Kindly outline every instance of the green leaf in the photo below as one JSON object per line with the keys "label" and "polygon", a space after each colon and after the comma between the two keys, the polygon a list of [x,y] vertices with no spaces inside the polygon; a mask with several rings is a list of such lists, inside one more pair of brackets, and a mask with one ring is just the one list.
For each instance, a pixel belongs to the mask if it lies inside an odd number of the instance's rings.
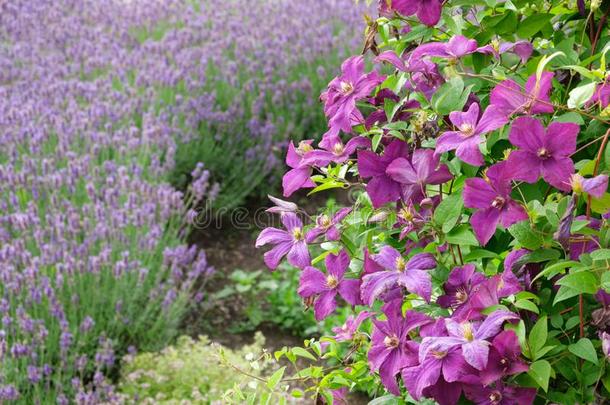
{"label": "green leaf", "polygon": [[446,115],[453,111],[461,111],[466,101],[470,91],[470,86],[465,89],[463,81],[460,77],[454,77],[439,88],[433,96],[431,102],[432,107],[441,115]]}
{"label": "green leaf", "polygon": [[522,20],[517,29],[517,35],[524,39],[528,39],[532,37],[543,28],[546,23],[547,25],[552,17],[552,14],[540,13],[536,13]]}
{"label": "green leaf", "polygon": [[548,389],[548,385],[551,374],[551,366],[549,362],[545,360],[538,360],[530,365],[528,373],[541,388],[546,392]]}
{"label": "green leaf", "polygon": [[553,300],[553,305],[555,305],[560,302],[578,295],[581,294],[576,290],[572,288],[565,286],[561,286],[555,297],[554,302]]}
{"label": "green leaf", "polygon": [[476,246],[479,244],[476,238],[473,233],[469,230],[467,225],[461,225],[454,229],[446,235],[446,239],[449,243],[457,245],[461,245]]}
{"label": "green leaf", "polygon": [[577,342],[568,346],[568,350],[573,354],[583,359],[593,363],[598,364],[597,354],[592,342],[587,338],[582,338]]}
{"label": "green leaf", "polygon": [[460,194],[453,194],[448,196],[439,204],[434,213],[434,222],[442,227],[442,230],[445,234],[451,231],[459,219],[461,215],[463,207],[463,200]]}
{"label": "green leaf", "polygon": [[292,351],[296,356],[309,359],[313,361],[316,361],[316,358],[309,352],[303,348],[299,347],[294,347],[292,350]]}
{"label": "green leaf", "polygon": [[517,300],[514,304],[516,307],[522,309],[539,314],[539,311],[537,305],[532,302],[528,300],[522,299],[521,300]]}
{"label": "green leaf", "polygon": [[598,198],[592,198],[592,202],[591,207],[592,211],[596,213],[603,214],[609,211],[610,209],[610,193],[604,193],[604,194],[601,198],[597,199]]}
{"label": "green leaf", "polygon": [[562,261],[546,266],[532,281],[532,282],[545,275],[547,278],[551,278],[560,273],[567,268],[575,266],[579,264],[579,262],[573,261]]}
{"label": "green leaf", "polygon": [[529,336],[528,341],[532,357],[535,358],[538,351],[545,346],[547,340],[548,334],[547,316],[541,316],[532,329]]}
{"label": "green leaf", "polygon": [[556,285],[565,286],[570,288],[580,293],[595,294],[599,287],[596,277],[591,273],[585,270],[574,273],[569,274],[563,277],[556,282]]}
{"label": "green leaf", "polygon": [[345,183],[330,179],[322,184],[316,187],[311,191],[307,194],[308,196],[318,192],[321,191],[329,189],[338,188],[346,188],[347,184]]}
{"label": "green leaf", "polygon": [[543,242],[543,239],[541,235],[531,228],[529,221],[523,221],[513,225],[509,229],[509,233],[517,240],[519,244],[525,248],[533,251],[539,249]]}
{"label": "green leaf", "polygon": [[610,271],[604,271],[606,272],[602,273],[601,280],[601,288],[605,290],[606,292],[610,292]]}
{"label": "green leaf", "polygon": [[567,103],[568,107],[573,108],[578,108],[585,104],[593,95],[595,91],[596,87],[596,82],[592,82],[587,84],[577,87],[570,91],[569,96]]}
{"label": "green leaf", "polygon": [[272,374],[272,376],[268,379],[266,384],[269,389],[273,390],[281,380],[284,374],[286,367],[284,366],[282,367]]}

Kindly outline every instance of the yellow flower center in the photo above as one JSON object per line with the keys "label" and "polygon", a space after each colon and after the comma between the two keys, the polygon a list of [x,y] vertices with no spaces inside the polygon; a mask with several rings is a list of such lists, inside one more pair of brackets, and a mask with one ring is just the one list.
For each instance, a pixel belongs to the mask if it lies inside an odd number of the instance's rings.
{"label": "yellow flower center", "polygon": [[500,41],[499,41],[496,39],[492,39],[490,43],[490,44],[495,51],[498,52],[499,52],[500,45]]}
{"label": "yellow flower center", "polygon": [[468,294],[464,291],[462,290],[458,290],[455,295],[456,301],[460,304],[462,304],[466,302],[468,298]]}
{"label": "yellow flower center", "polygon": [[320,216],[319,215],[318,222],[319,226],[325,228],[326,228],[330,227],[332,223],[330,218],[326,215],[324,214]]}
{"label": "yellow flower center", "polygon": [[583,185],[582,183],[583,177],[577,174],[573,174],[571,177],[571,186],[575,194],[581,194],[583,191]]}
{"label": "yellow flower center", "polygon": [[396,348],[398,347],[400,342],[399,341],[398,337],[395,335],[391,336],[387,336],[385,337],[383,342],[386,347],[391,348]]}
{"label": "yellow flower center", "polygon": [[431,351],[432,355],[437,359],[443,359],[447,354],[447,352],[445,351]]}
{"label": "yellow flower center", "polygon": [[504,208],[503,207],[506,201],[503,197],[499,196],[498,196],[492,201],[491,206],[498,209]]}
{"label": "yellow flower center", "polygon": [[459,128],[462,135],[462,136],[467,137],[469,137],[473,135],[475,130],[474,126],[470,124],[466,123],[463,123]]}
{"label": "yellow flower center", "polygon": [[292,230],[292,234],[295,241],[299,241],[303,239],[304,235],[301,228],[299,227],[297,227]]}
{"label": "yellow flower center", "polygon": [[402,272],[404,271],[406,267],[406,263],[402,257],[398,257],[396,260],[396,270],[400,272]]}
{"label": "yellow flower center", "polygon": [[469,341],[475,340],[474,339],[474,334],[471,323],[467,322],[462,324],[462,333],[465,339]]}
{"label": "yellow flower center", "polygon": [[343,144],[339,142],[333,146],[333,153],[336,155],[341,155],[343,154],[345,149]]}
{"label": "yellow flower center", "polygon": [[409,222],[413,220],[414,216],[413,212],[407,207],[405,207],[401,209],[399,214],[401,218],[402,218],[406,221]]}
{"label": "yellow flower center", "polygon": [[303,155],[308,152],[313,151],[313,147],[308,143],[304,141],[301,141],[298,146],[297,151],[300,155]]}
{"label": "yellow flower center", "polygon": [[354,89],[353,85],[349,82],[345,81],[342,81],[340,85],[341,89],[341,92],[345,95],[347,95],[351,93]]}
{"label": "yellow flower center", "polygon": [[544,160],[545,160],[551,157],[551,154],[549,150],[543,147],[537,151],[537,156]]}
{"label": "yellow flower center", "polygon": [[492,403],[495,404],[499,403],[502,400],[502,396],[500,392],[499,391],[495,391],[490,394],[489,398]]}
{"label": "yellow flower center", "polygon": [[328,275],[326,279],[326,283],[328,287],[332,289],[337,287],[339,283],[338,279],[336,277],[332,275]]}

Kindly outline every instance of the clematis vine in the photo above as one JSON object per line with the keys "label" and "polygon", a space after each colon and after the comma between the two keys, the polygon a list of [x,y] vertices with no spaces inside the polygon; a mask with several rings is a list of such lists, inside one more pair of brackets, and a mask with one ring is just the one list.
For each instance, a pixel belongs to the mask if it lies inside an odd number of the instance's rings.
{"label": "clematis vine", "polygon": [[506,116],[498,107],[492,105],[487,108],[479,120],[479,105],[476,103],[472,103],[467,112],[451,112],[449,116],[450,120],[457,130],[443,133],[438,139],[436,145],[435,154],[441,154],[451,150],[456,150],[456,154],[462,161],[475,166],[480,166],[484,164],[484,159],[478,145],[483,142],[483,135],[502,127],[509,121]]}
{"label": "clematis vine", "polygon": [[283,192],[284,197],[288,197],[301,188],[311,188],[315,187],[315,183],[311,179],[312,168],[303,163],[303,159],[306,154],[314,150],[312,146],[311,147],[312,140],[300,141],[298,148],[295,148],[292,142],[289,144],[286,159],[286,163],[291,169],[284,175],[282,180]]}
{"label": "clematis vine", "polygon": [[491,338],[498,334],[504,322],[511,320],[521,319],[517,315],[509,311],[497,310],[489,315],[482,323],[476,323],[467,321],[457,322],[451,318],[445,319],[447,331],[449,336],[429,337],[423,338],[419,350],[419,356],[420,362],[424,361],[426,357],[429,353],[444,352],[456,347],[460,347],[465,361],[477,370],[482,370],[487,366],[489,354],[489,349],[490,343],[487,339]]}
{"label": "clematis vine", "polygon": [[373,301],[380,295],[387,290],[397,285],[406,288],[408,291],[416,294],[428,301],[430,300],[432,288],[431,277],[427,271],[436,267],[436,261],[433,255],[426,253],[421,253],[415,255],[407,261],[404,260],[400,253],[395,249],[389,246],[384,246],[378,254],[371,258],[386,270],[364,275],[361,288],[361,295],[364,302],[368,305],[372,305]]}
{"label": "clematis vine", "polygon": [[306,237],[307,242],[311,243],[322,234],[325,235],[327,240],[332,241],[339,240],[341,236],[338,227],[337,227],[344,218],[352,211],[350,207],[340,209],[333,217],[330,217],[325,214],[318,216],[316,220],[316,226],[307,232]]}
{"label": "clematis vine", "polygon": [[442,184],[451,180],[452,176],[445,164],[439,164],[439,156],[434,154],[434,151],[429,149],[418,149],[414,151],[411,159],[401,158],[396,159],[388,165],[386,172],[391,179],[401,184],[401,196],[404,202],[420,203],[426,196],[426,186]]}
{"label": "clematis vine", "polygon": [[416,311],[407,311],[403,317],[402,312],[402,300],[398,299],[385,304],[381,311],[386,315],[387,320],[383,321],[373,319],[374,326],[371,339],[371,345],[368,356],[371,371],[379,371],[381,381],[388,391],[396,395],[400,394],[396,379],[402,368],[417,364],[418,343],[410,339],[408,334],[417,328],[432,322],[432,319],[425,315]]}
{"label": "clematis vine", "polygon": [[321,97],[324,102],[324,110],[326,115],[329,119],[329,126],[332,128],[338,128],[347,133],[351,132],[352,124],[362,122],[363,118],[361,113],[356,107],[356,101],[367,98],[373,89],[383,81],[384,77],[375,72],[364,73],[364,59],[361,55],[348,58],[342,65],[341,70],[341,75],[332,80],[329,84],[327,91],[323,93]]}
{"label": "clematis vine", "polygon": [[482,273],[477,272],[475,266],[472,264],[466,264],[463,266],[454,268],[450,273],[447,281],[443,286],[444,294],[437,299],[437,302],[441,307],[448,308],[458,309],[468,302],[473,288],[487,279]]}
{"label": "clematis vine", "polygon": [[493,89],[490,95],[490,105],[493,105],[500,109],[507,117],[512,115],[521,114],[535,114],[552,113],[554,109],[550,101],[549,95],[552,85],[552,81],[554,74],[551,72],[543,72],[539,80],[535,75],[530,76],[527,81],[524,89],[512,79],[508,79],[501,82]]}
{"label": "clematis vine", "polygon": [[304,268],[310,264],[310,257],[305,238],[302,221],[295,213],[291,212],[281,214],[281,220],[286,230],[271,227],[264,229],[259,235],[255,244],[256,248],[269,244],[275,245],[273,248],[264,254],[264,260],[266,265],[272,270],[276,269],[284,256],[287,256],[288,262],[292,265],[300,268]]}
{"label": "clematis vine", "polygon": [[576,150],[576,140],[579,130],[579,125],[572,123],[564,123],[554,122],[550,124],[546,130],[539,120],[529,117],[519,117],[513,123],[509,137],[509,141],[520,149],[511,153],[506,163],[507,169],[514,173],[512,178],[534,184],[540,177],[559,190],[570,191],[570,180],[574,170],[574,165],[570,157]]}
{"label": "clematis vine", "polygon": [[321,150],[313,150],[309,152],[302,158],[302,165],[322,167],[329,165],[332,162],[340,164],[346,162],[353,153],[359,148],[365,148],[370,146],[370,140],[367,138],[358,136],[351,139],[345,144],[338,138],[333,144],[328,146]]}
{"label": "clematis vine", "polygon": [[507,171],[507,162],[501,162],[490,167],[486,173],[486,179],[472,178],[466,180],[463,193],[465,207],[478,209],[471,217],[472,227],[479,242],[483,245],[487,244],[495,232],[497,225],[501,224],[506,228],[515,223],[529,218],[523,207],[510,198],[511,189],[511,173]]}
{"label": "clematis vine", "polygon": [[347,302],[351,305],[357,305],[360,303],[359,292],[359,280],[355,279],[348,279],[344,278],[346,270],[349,266],[350,260],[349,256],[344,249],[337,255],[329,254],[325,259],[327,274],[322,273],[320,270],[310,266],[305,267],[301,274],[298,294],[305,299],[314,299],[314,312],[316,320],[322,320],[331,314],[337,308],[336,297],[338,294]]}

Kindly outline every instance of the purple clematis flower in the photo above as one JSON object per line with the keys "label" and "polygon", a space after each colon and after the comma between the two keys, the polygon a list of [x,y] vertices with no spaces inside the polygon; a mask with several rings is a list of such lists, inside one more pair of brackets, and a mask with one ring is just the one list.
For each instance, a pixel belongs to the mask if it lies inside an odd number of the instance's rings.
{"label": "purple clematis flower", "polygon": [[[365,276],[373,273],[386,271],[383,267],[373,260],[374,255],[371,255],[366,248],[364,251],[363,267],[363,271],[361,277],[361,286],[360,288],[362,292],[362,283]],[[402,289],[399,285],[395,285],[381,294],[379,297],[383,302],[390,302],[396,299],[402,298],[404,294],[403,293]]]}
{"label": "purple clematis flower", "polygon": [[498,84],[492,91],[490,95],[490,105],[495,105],[507,116],[518,114],[531,114],[552,113],[554,109],[550,101],[549,95],[552,85],[552,79],[554,75],[552,72],[543,72],[539,81],[537,81],[536,75],[529,76],[524,89],[512,79],[505,80]]}
{"label": "purple clematis flower", "polygon": [[599,337],[602,343],[602,351],[608,360],[610,360],[610,334],[606,332],[601,332],[600,334],[599,332]]}
{"label": "purple clematis flower", "polygon": [[433,42],[420,45],[411,52],[410,59],[413,60],[418,60],[426,56],[436,57],[448,59],[458,59],[462,57],[476,52],[478,46],[476,40],[467,38],[461,35],[455,35],[447,42]]}
{"label": "purple clematis flower", "polygon": [[394,227],[402,228],[399,236],[399,240],[402,240],[411,232],[420,230],[427,221],[427,217],[431,215],[431,209],[422,209],[421,213],[416,210],[412,202],[410,201],[405,203],[403,207],[398,210],[397,215],[397,221]]}
{"label": "purple clematis flower", "polygon": [[536,389],[532,388],[526,388],[515,386],[509,386],[499,382],[493,387],[488,387],[480,385],[469,385],[464,388],[467,398],[474,402],[477,405],[513,405],[517,404],[522,405],[531,405],[536,397]]}
{"label": "purple clematis flower", "polygon": [[282,222],[286,230],[270,227],[263,230],[258,237],[255,244],[256,248],[269,244],[275,245],[272,249],[264,254],[264,260],[266,265],[272,270],[276,269],[283,257],[287,255],[287,259],[290,264],[294,266],[302,269],[310,264],[310,257],[304,235],[302,222],[295,213],[289,212],[281,215]]}
{"label": "purple clematis flower", "polygon": [[311,146],[312,140],[300,141],[298,148],[295,148],[292,143],[289,144],[286,159],[286,163],[291,169],[284,175],[282,180],[283,192],[283,197],[288,197],[301,188],[311,188],[315,187],[315,183],[311,179],[312,169],[306,165],[303,164],[303,159],[304,155],[314,150]]}
{"label": "purple clematis flower", "polygon": [[331,218],[324,214],[320,215],[316,220],[316,226],[306,233],[306,239],[307,243],[311,243],[318,237],[323,234],[325,234],[327,240],[332,241],[339,240],[341,236],[337,226],[351,211],[351,208],[347,207],[341,209]]}
{"label": "purple clematis flower", "polygon": [[313,267],[309,266],[305,268],[301,274],[298,294],[304,298],[308,298],[315,297],[314,310],[315,318],[319,321],[325,318],[333,312],[337,308],[336,297],[337,293],[347,302],[351,305],[356,305],[360,304],[359,293],[359,280],[355,279],[344,279],[345,272],[349,266],[350,260],[349,256],[344,249],[337,255],[329,254],[325,260],[327,275]]}
{"label": "purple clematis flower", "polygon": [[270,195],[268,197],[275,205],[265,210],[266,212],[271,213],[279,213],[279,214],[287,212],[295,212],[298,210],[298,206],[294,203],[280,199]]}
{"label": "purple clematis flower", "polygon": [[388,202],[394,202],[400,198],[400,184],[392,179],[385,171],[393,160],[407,156],[407,144],[399,140],[394,140],[385,147],[383,155],[379,155],[371,151],[358,150],[358,168],[360,175],[364,178],[372,178],[367,182],[366,190],[371,200],[374,207],[377,208]]}
{"label": "purple clematis flower", "polygon": [[463,266],[454,268],[450,273],[447,281],[442,288],[446,293],[437,299],[437,303],[444,308],[452,308],[455,310],[467,303],[467,302],[474,287],[486,280],[485,276],[481,273],[477,272],[475,266],[472,264],[466,264]]}
{"label": "purple clematis flower", "polygon": [[329,84],[328,90],[321,95],[325,103],[324,110],[327,117],[329,117],[329,126],[339,128],[345,132],[350,133],[353,121],[362,122],[363,119],[361,114],[356,107],[356,101],[366,98],[370,95],[371,91],[386,78],[380,75],[376,72],[364,73],[364,58],[361,56],[353,56],[344,61],[341,67],[341,75],[332,80]]}
{"label": "purple clematis flower", "polygon": [[608,175],[599,175],[592,178],[585,178],[579,174],[573,174],[570,179],[570,184],[572,191],[576,194],[581,194],[584,192],[596,198],[600,198],[604,195],[607,190],[608,186]]}
{"label": "purple clematis flower", "polygon": [[490,44],[479,48],[476,51],[480,53],[492,54],[495,58],[500,59],[502,54],[509,52],[513,53],[520,57],[521,63],[525,63],[533,53],[533,45],[528,41],[506,42],[500,42],[496,40],[492,40]]}
{"label": "purple clematis flower", "polygon": [[[402,377],[410,395],[418,401],[425,393],[426,388],[436,385],[440,378],[447,383],[458,382],[464,375],[477,372],[471,366],[466,363],[459,347],[455,347],[445,351],[430,351],[422,363],[414,367],[407,367],[402,370]],[[450,396],[455,398],[455,395]]]}
{"label": "purple clematis flower", "polygon": [[476,236],[482,245],[486,245],[493,235],[499,222],[506,228],[515,223],[529,218],[523,207],[510,198],[511,188],[510,174],[506,172],[506,162],[501,162],[490,167],[486,173],[487,181],[480,178],[471,178],[466,180],[463,195],[465,207],[479,209],[471,216],[471,223]]}
{"label": "purple clematis flower", "polygon": [[432,322],[431,318],[419,312],[411,310],[406,312],[405,316],[402,315],[402,300],[398,299],[384,305],[382,310],[387,317],[386,321],[373,320],[374,327],[371,340],[371,347],[368,353],[369,366],[372,371],[379,371],[382,383],[388,391],[396,395],[400,394],[397,383],[396,377],[402,368],[417,365],[417,342],[408,339],[409,332],[421,326]]}
{"label": "purple clematis flower", "polygon": [[[599,241],[596,235],[584,234],[581,233],[572,235],[570,239],[569,250],[571,260],[578,260],[580,256],[585,253],[589,253],[599,248]],[[601,224],[599,220],[595,218],[591,218],[587,219],[585,215],[574,217],[574,220],[579,221],[589,220],[588,229],[599,230]]]}
{"label": "purple clematis flower", "polygon": [[450,120],[457,129],[457,131],[449,131],[442,134],[437,140],[435,153],[440,154],[452,150],[456,150],[456,154],[462,161],[475,166],[481,166],[484,162],[483,156],[479,149],[479,145],[484,139],[482,135],[500,128],[506,124],[508,120],[505,114],[495,106],[489,106],[485,111],[479,121],[479,105],[476,103],[472,103],[467,112],[452,111],[449,116]]}
{"label": "purple clematis flower", "polygon": [[374,312],[365,311],[361,311],[355,318],[352,314],[347,318],[344,324],[340,327],[335,327],[331,330],[337,335],[334,336],[335,340],[339,342],[346,341],[353,339],[354,335],[364,320],[374,315]]}
{"label": "purple clematis flower", "polygon": [[422,23],[428,26],[433,26],[437,24],[440,19],[442,5],[440,0],[391,0],[391,9],[396,11],[405,16],[416,15]]}
{"label": "purple clematis flower", "polygon": [[521,349],[517,335],[514,331],[510,330],[501,332],[493,339],[489,355],[489,359],[486,368],[480,372],[481,384],[488,385],[497,381],[506,376],[527,372],[529,367],[521,358]]}
{"label": "purple clematis flower", "polygon": [[407,202],[420,203],[426,196],[425,185],[436,185],[444,183],[453,178],[446,165],[439,163],[440,156],[434,154],[434,151],[430,149],[416,149],[411,159],[401,158],[396,159],[388,165],[386,172],[392,180],[401,183],[401,194],[403,201]]}
{"label": "purple clematis flower", "polygon": [[418,295],[428,301],[430,300],[432,288],[431,278],[427,271],[436,267],[436,261],[434,256],[428,253],[422,253],[414,255],[407,263],[397,250],[389,246],[384,246],[381,250],[379,254],[373,256],[373,260],[383,267],[385,271],[376,272],[364,276],[361,288],[361,294],[364,302],[368,305],[372,305],[375,299],[387,290],[396,285],[406,288],[410,292]]}
{"label": "purple clematis flower", "polygon": [[429,60],[424,59],[422,60],[412,60],[408,66],[407,71],[411,72],[411,81],[405,86],[408,88],[422,93],[429,100],[440,86],[445,82],[444,77],[439,73],[438,66]]}
{"label": "purple clematis flower", "polygon": [[610,103],[610,77],[607,77],[605,81],[599,84],[598,85],[593,95],[586,104],[588,105],[599,105],[600,109],[605,109]]}
{"label": "purple clematis flower", "polygon": [[509,320],[520,319],[517,315],[509,311],[497,310],[489,315],[482,323],[474,323],[467,321],[461,322],[457,322],[451,318],[445,319],[447,329],[449,336],[433,337],[425,337],[422,341],[419,350],[419,356],[420,362],[423,362],[429,353],[442,352],[446,352],[455,347],[461,347],[463,357],[466,362],[478,370],[482,370],[487,366],[489,353],[489,344],[488,339],[496,335],[501,329],[503,323]]}
{"label": "purple clematis flower", "polygon": [[574,164],[569,156],[576,151],[576,141],[579,130],[579,125],[572,123],[564,123],[554,122],[550,124],[546,130],[539,120],[529,117],[520,117],[513,122],[508,141],[521,149],[511,152],[506,164],[508,170],[514,173],[513,178],[534,184],[540,177],[559,190],[570,191],[570,178],[574,170]]}
{"label": "purple clematis flower", "polygon": [[328,165],[332,162],[337,163],[343,163],[348,160],[351,155],[355,152],[357,148],[365,148],[371,145],[370,139],[361,136],[356,136],[348,141],[346,145],[338,138],[332,146],[324,148],[321,150],[313,150],[309,152],[303,157],[302,164],[309,166],[314,166],[323,167]]}

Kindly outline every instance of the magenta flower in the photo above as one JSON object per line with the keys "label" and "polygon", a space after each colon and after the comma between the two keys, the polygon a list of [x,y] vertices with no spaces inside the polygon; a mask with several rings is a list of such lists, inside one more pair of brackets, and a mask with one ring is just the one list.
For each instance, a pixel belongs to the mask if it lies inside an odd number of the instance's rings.
{"label": "magenta flower", "polygon": [[434,154],[434,151],[430,149],[416,149],[411,159],[401,158],[396,159],[388,165],[386,172],[392,180],[401,183],[401,194],[403,201],[407,202],[420,203],[426,196],[426,185],[436,185],[444,183],[453,178],[446,165],[439,163],[440,156]]}
{"label": "magenta flower", "polygon": [[445,81],[443,76],[439,73],[438,66],[434,63],[426,59],[420,60],[411,60],[407,69],[411,73],[411,81],[405,86],[414,91],[420,91],[429,101],[436,91]]}
{"label": "magenta flower", "polygon": [[533,45],[528,41],[506,42],[499,42],[495,40],[491,44],[478,48],[476,51],[480,53],[492,54],[495,58],[500,59],[501,55],[505,53],[510,52],[515,54],[520,57],[521,63],[525,63],[533,53]]}
{"label": "magenta flower", "polygon": [[325,259],[327,275],[312,266],[307,266],[301,274],[298,294],[304,298],[308,298],[315,297],[314,308],[315,319],[319,321],[325,318],[333,312],[337,308],[336,297],[337,293],[347,302],[351,305],[356,305],[360,304],[359,291],[359,280],[355,279],[344,279],[345,272],[349,266],[350,260],[349,256],[344,249],[337,255],[329,254]]}
{"label": "magenta flower", "polygon": [[343,144],[339,138],[333,145],[322,150],[313,150],[309,152],[303,157],[302,164],[310,166],[315,166],[322,167],[327,166],[330,162],[339,163],[343,163],[348,160],[351,155],[355,152],[357,148],[365,148],[371,145],[369,138],[358,136],[349,140],[347,144]]}
{"label": "magenta flower", "polygon": [[324,110],[327,117],[329,117],[329,126],[339,128],[345,132],[351,132],[352,124],[353,121],[360,122],[363,120],[361,114],[356,107],[356,101],[368,97],[374,88],[382,82],[386,78],[376,72],[364,73],[364,58],[361,56],[353,56],[344,61],[341,67],[341,75],[332,80],[329,84],[327,91],[323,93],[322,98],[325,103]]}
{"label": "magenta flower", "polygon": [[464,389],[467,398],[472,401],[477,405],[531,405],[536,397],[536,388],[525,388],[521,387],[505,385],[499,381],[494,387],[479,385],[467,385]]}
{"label": "magenta flower", "polygon": [[290,212],[281,214],[282,222],[286,230],[270,227],[263,230],[258,237],[255,244],[256,248],[269,244],[275,245],[272,249],[264,254],[264,260],[266,265],[272,270],[276,269],[283,257],[286,256],[289,263],[294,266],[302,269],[310,264],[310,257],[305,238],[302,222],[295,213]]}
{"label": "magenta flower", "polygon": [[477,272],[475,266],[472,264],[466,264],[463,266],[454,268],[450,273],[447,281],[443,287],[445,294],[441,296],[437,299],[437,303],[444,308],[453,308],[454,310],[462,306],[468,302],[471,293],[474,287],[486,280],[485,276],[481,273]]}
{"label": "magenta flower", "polygon": [[478,46],[476,40],[467,38],[461,35],[455,35],[447,42],[433,42],[420,45],[411,52],[410,59],[413,60],[418,60],[426,56],[438,57],[448,59],[458,59],[462,57],[476,52]]}
{"label": "magenta flower", "polygon": [[437,140],[435,153],[440,154],[452,150],[456,150],[456,154],[462,161],[475,166],[481,166],[484,162],[483,156],[479,149],[479,145],[484,139],[482,135],[500,128],[505,125],[508,121],[507,117],[495,106],[489,106],[485,111],[479,121],[479,105],[476,103],[472,103],[467,112],[454,111],[450,113],[449,118],[452,123],[457,129],[457,131],[449,131],[442,134]]}
{"label": "magenta flower", "polygon": [[318,237],[323,234],[325,235],[327,240],[332,241],[339,240],[341,236],[337,226],[351,211],[350,207],[340,209],[340,210],[331,218],[324,214],[317,217],[316,222],[316,226],[307,232],[306,237],[307,243],[311,243]]}
{"label": "magenta flower", "polygon": [[593,95],[586,104],[589,105],[598,104],[601,109],[605,109],[610,103],[610,77],[603,82],[598,85]]}
{"label": "magenta flower", "polygon": [[429,353],[442,352],[446,352],[455,347],[461,347],[463,357],[466,362],[478,370],[482,370],[487,366],[489,353],[489,347],[490,343],[486,340],[499,333],[503,323],[509,320],[520,319],[517,315],[509,311],[497,310],[489,315],[482,323],[475,323],[467,321],[461,322],[457,322],[451,318],[445,319],[446,326],[449,336],[431,337],[427,337],[423,338],[419,350],[419,356],[420,362],[423,362]]}
{"label": "magenta flower", "polygon": [[570,180],[570,184],[572,191],[576,194],[586,193],[596,198],[600,198],[604,195],[607,190],[608,186],[608,175],[599,175],[592,178],[585,178],[579,174],[576,173],[571,176]]}
{"label": "magenta flower", "polygon": [[396,395],[400,394],[397,383],[396,377],[402,368],[417,365],[417,343],[409,339],[408,334],[418,327],[432,322],[431,318],[419,312],[411,310],[406,312],[405,316],[402,315],[402,300],[398,299],[386,304],[382,309],[387,319],[386,321],[373,320],[374,328],[372,333],[371,344],[368,354],[369,365],[372,371],[379,371],[382,383],[388,391]]}
{"label": "magenta flower", "polygon": [[405,16],[416,15],[421,22],[429,26],[433,26],[437,24],[440,18],[442,5],[440,0],[391,0],[391,8],[396,11]]}
{"label": "magenta flower", "polygon": [[303,163],[303,159],[304,155],[312,151],[311,140],[301,141],[298,148],[295,148],[291,141],[289,145],[286,157],[286,163],[291,169],[284,175],[282,180],[283,192],[283,197],[288,197],[301,188],[311,188],[315,187],[315,183],[310,179],[311,175],[312,169]]}
{"label": "magenta flower", "polygon": [[381,250],[379,254],[373,256],[373,260],[386,270],[364,275],[361,288],[363,301],[368,305],[372,305],[375,299],[387,290],[397,285],[405,288],[410,292],[418,295],[428,301],[430,300],[432,287],[430,274],[426,271],[436,267],[436,261],[433,255],[426,253],[415,254],[407,263],[397,250],[389,246],[384,246]]}
{"label": "magenta flower", "polygon": [[398,158],[407,156],[407,144],[399,140],[394,140],[385,147],[383,155],[379,155],[371,151],[366,151],[362,150],[358,151],[358,168],[360,176],[364,178],[372,178],[367,182],[366,190],[371,200],[374,207],[377,208],[388,202],[393,202],[399,199],[401,187],[399,183],[391,178],[386,171],[391,162]]}
{"label": "magenta flower", "polygon": [[355,318],[352,314],[347,318],[344,324],[340,327],[335,327],[331,329],[335,334],[334,339],[339,342],[351,340],[363,321],[368,318],[374,315],[374,312],[365,311],[361,311]]}
{"label": "magenta flower", "polygon": [[427,217],[431,215],[432,211],[429,209],[421,209],[421,213],[416,209],[411,201],[408,201],[403,207],[399,209],[396,216],[397,220],[396,224],[393,226],[401,229],[399,240],[402,240],[411,232],[420,230],[424,226],[427,221]]}
{"label": "magenta flower", "polygon": [[268,197],[275,205],[265,210],[266,212],[273,213],[279,213],[279,214],[287,212],[297,212],[298,206],[291,202],[287,201],[268,195]]}
{"label": "magenta flower", "polygon": [[480,372],[481,384],[488,385],[497,381],[506,376],[527,372],[530,367],[521,359],[521,349],[517,335],[514,331],[510,330],[501,332],[493,339],[486,368]]}
{"label": "magenta flower", "polygon": [[498,222],[506,228],[517,222],[528,219],[528,215],[523,207],[510,198],[511,186],[510,173],[507,173],[506,162],[501,162],[490,167],[487,171],[487,181],[480,178],[471,178],[466,180],[463,194],[465,207],[478,209],[471,217],[471,223],[477,239],[482,245],[486,245],[495,232]]}
{"label": "magenta flower", "polygon": [[512,79],[505,80],[498,84],[492,91],[490,95],[490,105],[495,105],[507,116],[518,114],[531,114],[552,113],[554,109],[550,102],[549,95],[552,85],[552,79],[554,75],[552,72],[543,72],[539,82],[536,79],[536,75],[529,76],[524,89]]}
{"label": "magenta flower", "polygon": [[550,124],[546,130],[539,120],[529,117],[520,117],[513,122],[509,137],[509,141],[520,149],[512,152],[506,162],[507,170],[513,172],[513,178],[534,184],[540,176],[547,182],[559,190],[570,191],[570,178],[574,170],[574,164],[569,156],[576,151],[576,141],[579,130],[579,125],[572,123],[564,123],[554,122]]}

